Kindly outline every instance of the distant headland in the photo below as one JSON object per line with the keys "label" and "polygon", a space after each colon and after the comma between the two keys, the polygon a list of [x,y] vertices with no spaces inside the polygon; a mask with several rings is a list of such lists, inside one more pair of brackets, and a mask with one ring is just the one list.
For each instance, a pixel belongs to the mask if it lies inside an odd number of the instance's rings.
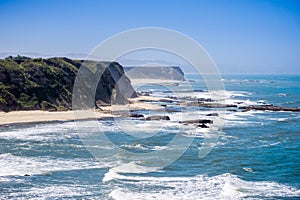
{"label": "distant headland", "polygon": [[170,80],[185,81],[184,74],[180,67],[176,66],[153,67],[147,66],[136,66],[134,67],[124,67],[124,70],[127,76],[131,79],[151,79]]}

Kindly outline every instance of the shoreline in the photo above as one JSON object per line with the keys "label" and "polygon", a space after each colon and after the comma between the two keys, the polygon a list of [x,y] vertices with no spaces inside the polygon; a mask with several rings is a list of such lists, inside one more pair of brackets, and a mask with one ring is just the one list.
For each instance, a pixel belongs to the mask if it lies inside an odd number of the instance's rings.
{"label": "shoreline", "polygon": [[[70,111],[41,111],[43,110],[16,111],[6,112],[0,111],[0,127],[12,125],[17,125],[35,123],[59,122],[74,121],[89,120],[111,118],[120,118],[128,116],[127,113],[138,111],[163,111],[168,112],[165,108],[167,102],[175,102],[182,106],[199,106],[209,108],[234,108],[234,111],[245,112],[252,110],[274,111],[277,112],[281,111],[300,112],[300,108],[293,108],[270,105],[252,105],[224,104],[220,104],[217,102],[206,102],[192,101],[184,99],[173,99],[166,97],[159,97],[142,95],[135,98],[129,98],[129,103],[124,105],[120,105],[98,106],[100,109],[83,110]],[[76,112],[82,112],[79,114]]]}
{"label": "shoreline", "polygon": [[45,123],[62,122],[73,121],[82,120],[97,119],[101,119],[115,117],[117,117],[111,114],[102,113],[95,111],[95,117],[93,118],[84,116],[79,118],[74,116],[74,111],[47,111],[35,110],[32,110],[28,111],[13,111],[5,113],[6,112],[0,112],[0,127],[14,125],[20,125],[36,123]]}
{"label": "shoreline", "polygon": [[[139,101],[145,99],[150,101],[153,100],[157,100],[161,98],[145,96],[140,96],[136,98],[131,98],[129,104],[121,105],[104,106],[100,106],[101,111],[97,109],[93,110],[84,110],[82,115],[74,117],[75,111],[70,110],[68,111],[51,111],[33,110],[23,111],[25,110],[6,112],[0,111],[0,127],[6,126],[13,125],[36,123],[59,122],[74,121],[83,120],[98,119],[102,119],[116,117],[123,117],[119,114],[125,111],[126,112],[132,110],[158,110],[164,108],[161,106],[148,103]],[[91,117],[91,111],[94,114]]]}

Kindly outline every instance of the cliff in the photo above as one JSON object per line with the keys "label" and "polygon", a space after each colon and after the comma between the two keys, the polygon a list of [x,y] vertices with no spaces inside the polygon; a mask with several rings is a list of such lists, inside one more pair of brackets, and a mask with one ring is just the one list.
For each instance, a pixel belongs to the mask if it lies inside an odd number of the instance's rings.
{"label": "cliff", "polygon": [[[4,59],[0,59],[0,110],[5,112],[19,110],[70,110],[72,107],[72,99],[73,85],[79,68],[84,67],[88,70],[83,60],[74,60],[63,57],[61,58],[50,58],[46,59],[38,58],[31,58],[19,56],[15,57],[10,56]],[[116,62],[104,62],[88,61],[89,66],[94,65],[98,73],[93,73],[96,74],[103,73],[97,87],[95,99],[95,105],[96,107],[96,102],[102,104],[110,104],[113,100],[118,104],[123,104],[127,103],[127,98],[136,96],[128,78],[124,74],[123,67]],[[126,88],[126,95],[123,95],[125,91],[120,92],[120,88],[116,84],[122,76],[122,89]]]}
{"label": "cliff", "polygon": [[177,66],[171,67],[152,67],[142,66],[139,66],[135,67],[124,67],[125,72],[127,76],[131,79],[156,79],[171,80],[175,80],[184,81],[184,74],[180,67],[175,67]]}

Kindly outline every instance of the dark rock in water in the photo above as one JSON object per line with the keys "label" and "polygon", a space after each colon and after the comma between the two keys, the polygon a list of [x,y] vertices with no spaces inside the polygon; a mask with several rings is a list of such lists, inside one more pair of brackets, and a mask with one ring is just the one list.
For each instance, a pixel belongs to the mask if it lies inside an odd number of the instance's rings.
{"label": "dark rock in water", "polygon": [[197,89],[193,90],[190,91],[194,92],[203,92],[205,91],[200,89]]}
{"label": "dark rock in water", "polygon": [[201,103],[208,102],[212,102],[214,101],[210,98],[198,98],[198,102],[203,102]]}
{"label": "dark rock in water", "polygon": [[251,111],[251,109],[244,109],[240,112],[246,112]]}
{"label": "dark rock in water", "polygon": [[249,106],[243,106],[238,108],[243,109],[245,109],[241,112],[245,112],[251,110],[262,110],[266,111],[264,110],[275,111],[285,111],[296,112],[300,112],[300,108],[294,108],[284,107],[269,105],[251,105]]}
{"label": "dark rock in water", "polygon": [[149,116],[145,119],[149,121],[160,120],[170,120],[169,116],[162,116],[156,115],[154,116]]}
{"label": "dark rock in water", "polygon": [[133,113],[128,115],[130,116],[128,117],[139,118],[144,118],[144,115],[140,114]]}
{"label": "dark rock in water", "polygon": [[161,98],[163,99],[156,99],[158,100],[150,99],[141,99],[137,101],[141,102],[156,102],[167,103],[171,103],[175,102],[171,99]]}
{"label": "dark rock in water", "polygon": [[216,103],[204,102],[200,102],[192,101],[190,102],[185,102],[184,104],[187,106],[196,106],[200,107],[215,108],[224,108],[237,107],[237,105],[231,104],[222,104]]}
{"label": "dark rock in water", "polygon": [[205,124],[201,124],[197,125],[197,127],[202,128],[210,128]]}
{"label": "dark rock in water", "polygon": [[233,112],[237,112],[237,110],[235,109],[228,109],[225,111]]}
{"label": "dark rock in water", "polygon": [[178,123],[182,123],[184,125],[193,124],[197,126],[195,127],[202,128],[208,128],[210,127],[206,124],[212,124],[213,122],[212,120],[202,119],[198,119],[196,120],[191,120],[181,121]]}
{"label": "dark rock in water", "polygon": [[29,174],[25,174],[24,176],[31,176]]}
{"label": "dark rock in water", "polygon": [[1,123],[0,128],[3,127],[10,127],[10,125],[8,124],[2,124]]}
{"label": "dark rock in water", "polygon": [[195,120],[191,120],[179,121],[179,123],[188,124],[207,124],[207,123],[211,124],[214,122],[212,120],[204,119],[197,119]]}
{"label": "dark rock in water", "polygon": [[171,103],[174,101],[170,99],[159,99],[158,102]]}
{"label": "dark rock in water", "polygon": [[217,113],[210,113],[205,116],[219,116],[219,114]]}
{"label": "dark rock in water", "polygon": [[214,108],[224,108],[233,107],[237,107],[237,105],[233,104],[226,104],[212,103],[202,103],[199,105],[203,107]]}

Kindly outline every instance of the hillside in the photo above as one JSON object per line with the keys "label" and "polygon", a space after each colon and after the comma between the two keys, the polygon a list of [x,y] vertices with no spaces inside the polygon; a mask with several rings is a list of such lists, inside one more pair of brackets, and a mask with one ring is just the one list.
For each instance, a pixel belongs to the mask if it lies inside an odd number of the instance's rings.
{"label": "hillside", "polygon": [[[19,56],[15,57],[10,56],[4,59],[0,59],[0,110],[5,112],[19,110],[49,110],[53,111],[60,110],[70,110],[72,107],[72,98],[73,86],[79,67],[85,67],[88,71],[88,69],[84,64],[88,63],[89,67],[92,65],[96,70],[92,78],[96,78],[96,75],[103,72],[103,74],[98,84],[95,99],[95,105],[99,103],[109,104],[113,101],[118,104],[125,104],[129,96],[137,96],[130,83],[130,81],[124,74],[123,67],[119,64],[115,62],[101,62],[91,61],[85,62],[82,60],[74,60],[63,57],[61,58],[50,58],[46,59],[38,58],[32,58]],[[123,97],[124,90],[121,95],[120,88],[116,87],[116,82],[123,76],[124,76],[122,80],[122,88],[126,88],[126,93],[130,95]],[[87,84],[86,88],[89,88]]]}

